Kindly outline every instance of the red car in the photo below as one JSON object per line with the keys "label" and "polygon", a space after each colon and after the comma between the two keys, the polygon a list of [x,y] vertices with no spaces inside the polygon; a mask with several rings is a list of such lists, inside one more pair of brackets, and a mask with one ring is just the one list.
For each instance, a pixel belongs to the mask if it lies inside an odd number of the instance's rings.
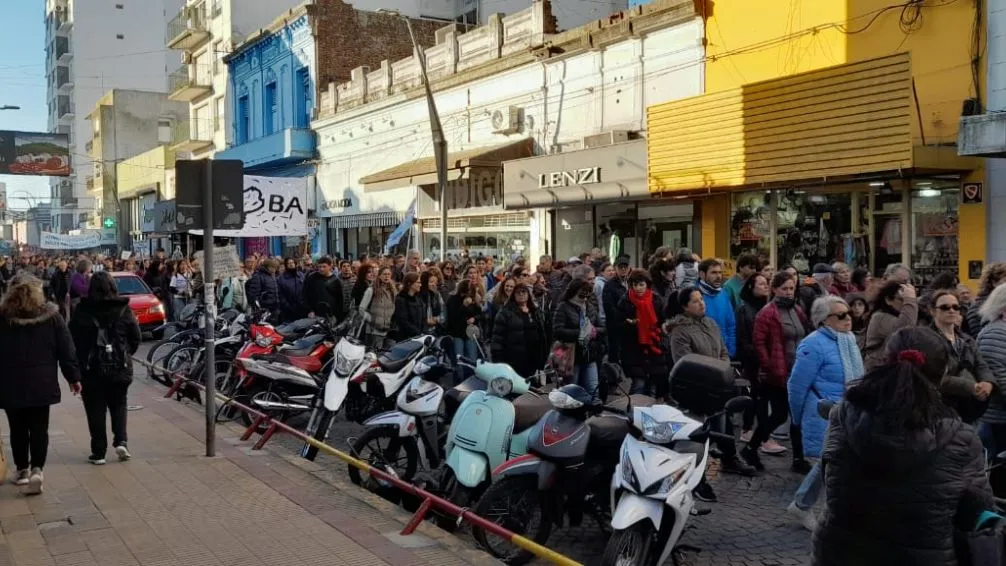
{"label": "red car", "polygon": [[115,281],[119,295],[129,299],[129,304],[139,323],[142,332],[151,332],[165,323],[166,317],[165,307],[142,279],[133,273],[127,272],[113,272],[111,274]]}

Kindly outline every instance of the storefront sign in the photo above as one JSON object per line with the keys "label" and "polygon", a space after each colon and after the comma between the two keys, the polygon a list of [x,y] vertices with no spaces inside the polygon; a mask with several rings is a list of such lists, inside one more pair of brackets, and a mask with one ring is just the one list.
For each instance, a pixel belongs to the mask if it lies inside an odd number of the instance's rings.
{"label": "storefront sign", "polygon": [[326,200],[322,202],[321,209],[322,211],[335,212],[339,212],[352,207],[352,198],[342,198],[344,199]]}
{"label": "storefront sign", "polygon": [[176,217],[176,209],[174,200],[155,202],[154,209],[154,232],[161,234],[170,234],[175,232],[177,228]]}
{"label": "storefront sign", "polygon": [[969,260],[968,263],[968,278],[972,280],[977,280],[981,278],[984,266],[984,262],[980,260]]}
{"label": "storefront sign", "polygon": [[450,181],[447,186],[447,209],[460,209],[494,207],[498,207],[502,205],[501,169],[497,168],[480,168],[472,167],[467,178],[459,179]]}
{"label": "storefront sign", "polygon": [[564,171],[557,171],[546,173],[538,174],[538,187],[544,189],[589,184],[601,183],[601,167],[590,167]]}
{"label": "storefront sign", "polygon": [[[245,175],[243,193],[245,220],[243,228],[234,230],[215,230],[214,234],[218,237],[249,237],[302,236],[307,234],[307,205],[306,198],[309,180],[305,177],[297,178],[265,177]],[[192,230],[192,234],[201,234],[201,230]]]}
{"label": "storefront sign", "polygon": [[983,183],[977,182],[979,183],[964,183],[962,190],[962,198],[963,204],[981,204],[983,201]]}
{"label": "storefront sign", "polygon": [[156,194],[147,194],[139,197],[140,225],[140,233],[150,233],[155,231],[155,216]]}

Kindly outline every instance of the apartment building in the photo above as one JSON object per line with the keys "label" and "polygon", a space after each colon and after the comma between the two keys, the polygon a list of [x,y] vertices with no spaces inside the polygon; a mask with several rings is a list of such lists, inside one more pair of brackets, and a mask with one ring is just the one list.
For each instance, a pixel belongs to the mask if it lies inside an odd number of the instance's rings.
{"label": "apartment building", "polygon": [[74,173],[71,177],[52,179],[51,194],[54,200],[52,228],[63,232],[79,228],[96,209],[97,201],[89,196],[85,181],[93,171],[84,146],[91,139],[85,115],[107,91],[115,88],[167,92],[167,66],[178,57],[163,46],[164,23],[177,12],[185,0],[110,0],[106,2],[81,2],[78,9],[76,0],[46,0],[44,13],[46,34],[46,70],[49,132],[69,134],[71,161]]}
{"label": "apartment building", "polygon": [[[454,21],[474,25],[485,25],[493,13],[508,15],[524,11],[531,6],[533,0],[371,0],[365,1],[361,0],[354,5],[358,9],[374,11],[380,9],[396,10],[405,16],[446,21]],[[592,21],[598,20],[641,2],[636,0],[552,0],[552,10],[556,17],[558,29],[562,30],[575,28]]]}

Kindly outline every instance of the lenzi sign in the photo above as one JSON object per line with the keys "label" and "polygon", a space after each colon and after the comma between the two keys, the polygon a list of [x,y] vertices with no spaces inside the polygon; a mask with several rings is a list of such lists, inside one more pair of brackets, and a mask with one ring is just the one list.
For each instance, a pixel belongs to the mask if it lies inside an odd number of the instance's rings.
{"label": "lenzi sign", "polygon": [[601,167],[591,167],[589,168],[581,168],[565,171],[558,171],[547,173],[538,174],[538,182],[539,188],[545,189],[590,184],[601,183]]}

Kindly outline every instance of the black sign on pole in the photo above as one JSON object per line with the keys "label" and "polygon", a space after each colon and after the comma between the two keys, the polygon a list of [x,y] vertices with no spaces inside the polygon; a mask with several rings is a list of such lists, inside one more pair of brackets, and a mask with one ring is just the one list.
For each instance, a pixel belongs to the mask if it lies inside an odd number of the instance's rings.
{"label": "black sign on pole", "polygon": [[[203,229],[204,224],[203,211],[207,194],[212,200],[211,218],[215,229],[239,229],[243,227],[245,219],[243,201],[244,179],[244,166],[241,160],[178,160],[176,164],[176,196],[177,222],[180,231],[198,230]],[[208,178],[212,178],[212,188],[208,183]],[[212,173],[208,172],[206,168],[212,168]]]}

